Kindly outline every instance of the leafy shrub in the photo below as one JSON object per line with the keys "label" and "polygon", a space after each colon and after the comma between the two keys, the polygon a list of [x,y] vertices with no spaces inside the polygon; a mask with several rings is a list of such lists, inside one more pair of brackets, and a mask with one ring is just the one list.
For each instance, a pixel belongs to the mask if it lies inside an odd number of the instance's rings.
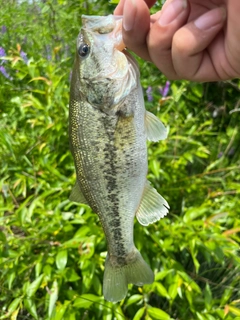
{"label": "leafy shrub", "polygon": [[104,1],[96,2],[71,1],[57,0],[38,2],[8,2],[1,0],[1,46],[5,52],[1,51],[0,98],[0,163],[0,189],[2,193],[0,200],[0,319],[70,319],[200,319],[240,319],[239,293],[240,273],[239,245],[240,179],[239,91],[240,81],[211,84],[198,84],[180,81],[165,84],[166,80],[150,63],[139,61],[142,74],[142,84],[146,94],[146,107],[158,115],[169,128],[169,137],[165,142],[149,144],[149,169],[148,178],[171,205],[170,215],[146,229],[135,223],[135,243],[155,272],[155,283],[141,287],[131,286],[126,300],[116,304],[104,301],[102,294],[102,284],[106,246],[106,241],[97,216],[86,206],[69,202],[68,197],[76,178],[68,140],[68,112],[69,80],[81,14],[107,14],[113,10],[113,6]]}

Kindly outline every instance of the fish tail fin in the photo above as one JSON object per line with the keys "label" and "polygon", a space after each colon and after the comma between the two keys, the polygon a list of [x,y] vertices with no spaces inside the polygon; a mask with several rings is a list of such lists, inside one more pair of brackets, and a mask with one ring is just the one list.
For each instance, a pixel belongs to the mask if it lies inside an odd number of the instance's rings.
{"label": "fish tail fin", "polygon": [[118,264],[117,260],[118,258],[114,257],[114,261],[112,261],[108,254],[105,264],[105,269],[103,283],[103,294],[105,299],[109,301],[115,302],[120,301],[125,298],[128,290],[128,284],[131,283],[140,286],[154,282],[154,275],[148,264],[144,260],[141,255],[139,251],[135,248],[133,252],[129,254],[125,260],[125,263]]}

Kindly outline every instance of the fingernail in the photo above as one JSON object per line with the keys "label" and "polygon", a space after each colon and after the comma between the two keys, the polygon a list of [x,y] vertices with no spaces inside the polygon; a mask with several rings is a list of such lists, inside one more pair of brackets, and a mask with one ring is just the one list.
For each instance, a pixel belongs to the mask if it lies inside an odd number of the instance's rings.
{"label": "fingernail", "polygon": [[170,4],[166,3],[167,4],[163,7],[159,20],[159,24],[163,26],[170,24],[170,23],[178,17],[181,12],[187,8],[187,0],[174,0],[169,3]]}
{"label": "fingernail", "polygon": [[194,21],[195,26],[199,29],[202,30],[206,30],[211,28],[220,23],[224,21],[226,17],[226,9],[222,7],[221,8],[217,8],[206,13],[198,18],[198,19]]}
{"label": "fingernail", "polygon": [[126,0],[124,5],[123,14],[123,28],[125,31],[129,31],[133,29],[134,24],[135,20],[135,16],[136,12],[137,9],[135,0]]}

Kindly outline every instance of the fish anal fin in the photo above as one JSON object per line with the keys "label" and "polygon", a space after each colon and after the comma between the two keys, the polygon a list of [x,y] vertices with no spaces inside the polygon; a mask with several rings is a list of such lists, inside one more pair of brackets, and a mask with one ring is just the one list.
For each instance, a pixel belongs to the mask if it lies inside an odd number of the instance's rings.
{"label": "fish anal fin", "polygon": [[166,216],[169,211],[170,208],[166,200],[150,185],[149,181],[146,181],[144,192],[141,201],[140,205],[136,213],[136,217],[140,224],[146,226],[159,220],[165,216]]}
{"label": "fish anal fin", "polygon": [[78,182],[76,182],[73,188],[69,197],[69,200],[75,202],[81,203],[83,204],[87,204],[88,206],[88,203],[83,194],[82,193],[82,192],[79,186]]}
{"label": "fish anal fin", "polygon": [[167,129],[159,119],[153,114],[147,111],[146,110],[145,119],[145,126],[147,135],[147,139],[150,141],[156,142],[157,141],[166,139],[168,134],[168,130]]}

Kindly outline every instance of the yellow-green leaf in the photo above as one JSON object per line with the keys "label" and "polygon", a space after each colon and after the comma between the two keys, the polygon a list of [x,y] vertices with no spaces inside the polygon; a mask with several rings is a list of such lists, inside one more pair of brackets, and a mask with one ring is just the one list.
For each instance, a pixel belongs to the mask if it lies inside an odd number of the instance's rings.
{"label": "yellow-green leaf", "polygon": [[43,274],[41,275],[28,286],[27,291],[27,297],[31,298],[36,292],[40,286],[43,278]]}
{"label": "yellow-green leaf", "polygon": [[171,319],[169,315],[167,313],[160,309],[152,307],[148,307],[147,310],[148,314],[154,319],[159,320],[169,320]]}
{"label": "yellow-green leaf", "polygon": [[50,294],[49,304],[48,313],[49,317],[51,317],[53,311],[55,306],[55,304],[58,298],[58,284],[56,280],[53,283]]}
{"label": "yellow-green leaf", "polygon": [[67,263],[67,257],[68,259],[67,250],[62,250],[60,251],[59,251],[56,257],[56,263],[57,267],[59,270],[63,270],[65,267]]}
{"label": "yellow-green leaf", "polygon": [[134,320],[138,320],[142,319],[143,314],[144,315],[146,308],[147,307],[143,307],[139,309],[135,315],[133,319]]}

